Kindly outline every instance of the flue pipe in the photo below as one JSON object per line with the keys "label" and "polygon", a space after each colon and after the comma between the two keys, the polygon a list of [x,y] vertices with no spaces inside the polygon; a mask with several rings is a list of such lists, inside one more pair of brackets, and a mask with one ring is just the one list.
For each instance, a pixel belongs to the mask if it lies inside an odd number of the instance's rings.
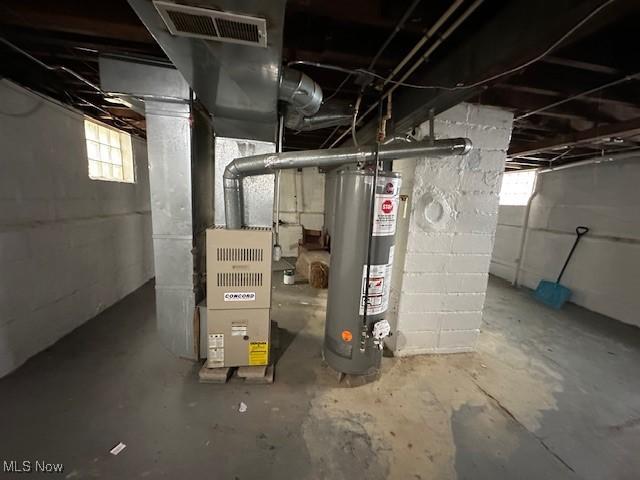
{"label": "flue pipe", "polygon": [[226,229],[240,229],[243,225],[243,215],[244,207],[242,187],[243,177],[274,173],[279,170],[286,169],[313,167],[331,168],[348,164],[365,163],[374,159],[378,149],[378,159],[381,161],[422,156],[464,155],[472,149],[472,142],[468,138],[439,139],[435,143],[425,142],[419,142],[408,144],[373,145],[369,146],[351,147],[327,150],[316,150],[259,155],[237,158],[228,164],[223,175]]}

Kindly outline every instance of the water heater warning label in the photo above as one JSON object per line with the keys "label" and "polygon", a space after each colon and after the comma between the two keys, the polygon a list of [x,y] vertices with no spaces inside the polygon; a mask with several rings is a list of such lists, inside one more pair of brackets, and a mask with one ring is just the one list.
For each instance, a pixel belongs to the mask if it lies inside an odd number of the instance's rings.
{"label": "water heater warning label", "polygon": [[383,177],[378,180],[377,190],[375,201],[375,212],[373,230],[373,236],[385,236],[394,235],[396,230],[397,213],[399,202],[400,178],[387,178]]}
{"label": "water heater warning label", "polygon": [[[370,265],[369,283],[367,309],[367,315],[375,315],[384,313],[388,308],[393,258],[393,246],[390,251],[389,260],[389,264],[374,265]],[[361,297],[359,314],[364,315],[365,298],[367,294],[366,290],[367,266],[363,265],[363,271]]]}

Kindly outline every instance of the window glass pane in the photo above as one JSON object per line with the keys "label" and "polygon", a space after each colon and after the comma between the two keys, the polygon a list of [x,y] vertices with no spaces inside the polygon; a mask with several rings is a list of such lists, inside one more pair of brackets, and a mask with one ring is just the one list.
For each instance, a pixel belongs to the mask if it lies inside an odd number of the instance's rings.
{"label": "window glass pane", "polygon": [[135,183],[134,172],[133,150],[131,138],[129,134],[87,119],[84,123],[85,137],[87,149],[87,160],[89,177],[93,179],[110,180],[131,183]]}
{"label": "window glass pane", "polygon": [[89,159],[98,160],[100,159],[99,146],[97,142],[89,140],[87,140],[87,154]]}
{"label": "window glass pane", "polygon": [[107,128],[100,126],[98,127],[99,135],[99,143],[108,145],[109,143],[109,136],[110,132]]}
{"label": "window glass pane", "polygon": [[108,163],[102,163],[102,177],[109,179],[113,178],[112,166]]}
{"label": "window glass pane", "polygon": [[85,136],[87,140],[97,140],[98,138],[97,129],[97,125],[89,121],[85,121]]}
{"label": "window glass pane", "polygon": [[113,164],[118,165],[122,165],[122,158],[120,150],[112,147],[110,150],[110,160]]}
{"label": "window glass pane", "polygon": [[110,162],[110,154],[109,150],[110,150],[109,146],[107,145],[100,144],[99,149],[100,147],[100,160],[103,162]]}
{"label": "window glass pane", "polygon": [[110,131],[110,144],[111,146],[119,148],[120,146],[120,137],[119,133],[114,131]]}
{"label": "window glass pane", "polygon": [[503,174],[503,178],[499,201],[500,205],[526,205],[532,193],[536,173],[535,169],[521,172],[511,172]]}
{"label": "window glass pane", "polygon": [[98,162],[91,160],[89,162],[89,173],[90,177],[98,177],[100,174],[100,168]]}

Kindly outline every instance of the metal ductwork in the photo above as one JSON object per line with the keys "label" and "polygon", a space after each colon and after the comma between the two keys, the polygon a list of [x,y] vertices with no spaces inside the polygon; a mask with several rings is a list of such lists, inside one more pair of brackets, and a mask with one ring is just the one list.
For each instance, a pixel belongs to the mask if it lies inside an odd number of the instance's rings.
{"label": "metal ductwork", "polygon": [[323,95],[321,87],[307,75],[299,71],[287,67],[283,67],[279,87],[279,99],[288,103],[296,110],[305,116],[311,116],[318,112],[322,104]]}
{"label": "metal ductwork", "polygon": [[320,85],[307,75],[299,71],[284,66],[280,79],[279,88],[279,99],[287,103],[285,118],[285,124],[287,128],[299,131],[307,131],[349,124],[353,115],[348,106],[335,104],[323,104],[323,94]]}
{"label": "metal ductwork", "polygon": [[243,200],[242,181],[244,177],[267,174],[283,169],[314,167],[332,168],[343,165],[369,162],[377,157],[380,161],[402,158],[410,158],[424,156],[464,155],[470,151],[472,147],[471,140],[464,138],[438,140],[431,142],[419,142],[401,145],[396,144],[353,147],[336,149],[318,150],[259,155],[237,158],[227,165],[223,176],[224,186],[225,216],[226,229],[240,229],[243,225]]}
{"label": "metal ductwork", "polygon": [[350,125],[352,114],[325,114],[319,113],[310,117],[305,117],[298,115],[286,113],[285,124],[287,128],[298,131],[309,131],[338,126]]}
{"label": "metal ductwork", "polygon": [[306,131],[332,127],[343,125],[349,125],[353,117],[353,112],[351,106],[342,102],[335,101],[323,104],[316,114],[309,116],[305,116],[300,112],[291,107],[286,109],[285,122],[285,126],[290,129],[298,131]]}
{"label": "metal ductwork", "polygon": [[179,71],[194,92],[197,98],[212,116],[216,135],[224,137],[273,142],[277,133],[278,98],[282,59],[282,40],[286,0],[203,0],[183,2],[172,2],[144,0],[127,0],[130,5],[168,57]]}

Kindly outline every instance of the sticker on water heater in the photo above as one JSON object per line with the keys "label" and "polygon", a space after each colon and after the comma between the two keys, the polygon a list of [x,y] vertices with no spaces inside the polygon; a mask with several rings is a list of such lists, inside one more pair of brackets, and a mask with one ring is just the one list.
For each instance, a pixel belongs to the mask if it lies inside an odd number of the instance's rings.
{"label": "sticker on water heater", "polygon": [[[367,310],[367,315],[375,315],[383,313],[387,310],[389,299],[392,264],[392,252],[390,252],[390,258],[391,262],[389,264],[371,265],[369,275],[369,284]],[[364,310],[366,291],[367,268],[365,264],[363,267],[362,288],[361,293],[359,314],[364,316]]]}
{"label": "sticker on water heater", "polygon": [[375,201],[375,214],[373,228],[373,236],[387,236],[394,235],[396,230],[396,225],[398,205],[398,197],[395,195],[389,195],[377,194]]}
{"label": "sticker on water heater", "polygon": [[241,302],[256,301],[256,292],[224,292],[224,302]]}
{"label": "sticker on water heater", "polygon": [[379,276],[375,277],[370,275],[369,280],[369,288],[368,292],[369,296],[382,295],[384,291],[385,280],[384,276]]}
{"label": "sticker on water heater", "polygon": [[374,209],[375,211],[373,229],[373,236],[390,236],[395,234],[396,230],[397,214],[399,206],[399,197],[401,181],[400,178],[394,178],[382,177],[378,179]]}

